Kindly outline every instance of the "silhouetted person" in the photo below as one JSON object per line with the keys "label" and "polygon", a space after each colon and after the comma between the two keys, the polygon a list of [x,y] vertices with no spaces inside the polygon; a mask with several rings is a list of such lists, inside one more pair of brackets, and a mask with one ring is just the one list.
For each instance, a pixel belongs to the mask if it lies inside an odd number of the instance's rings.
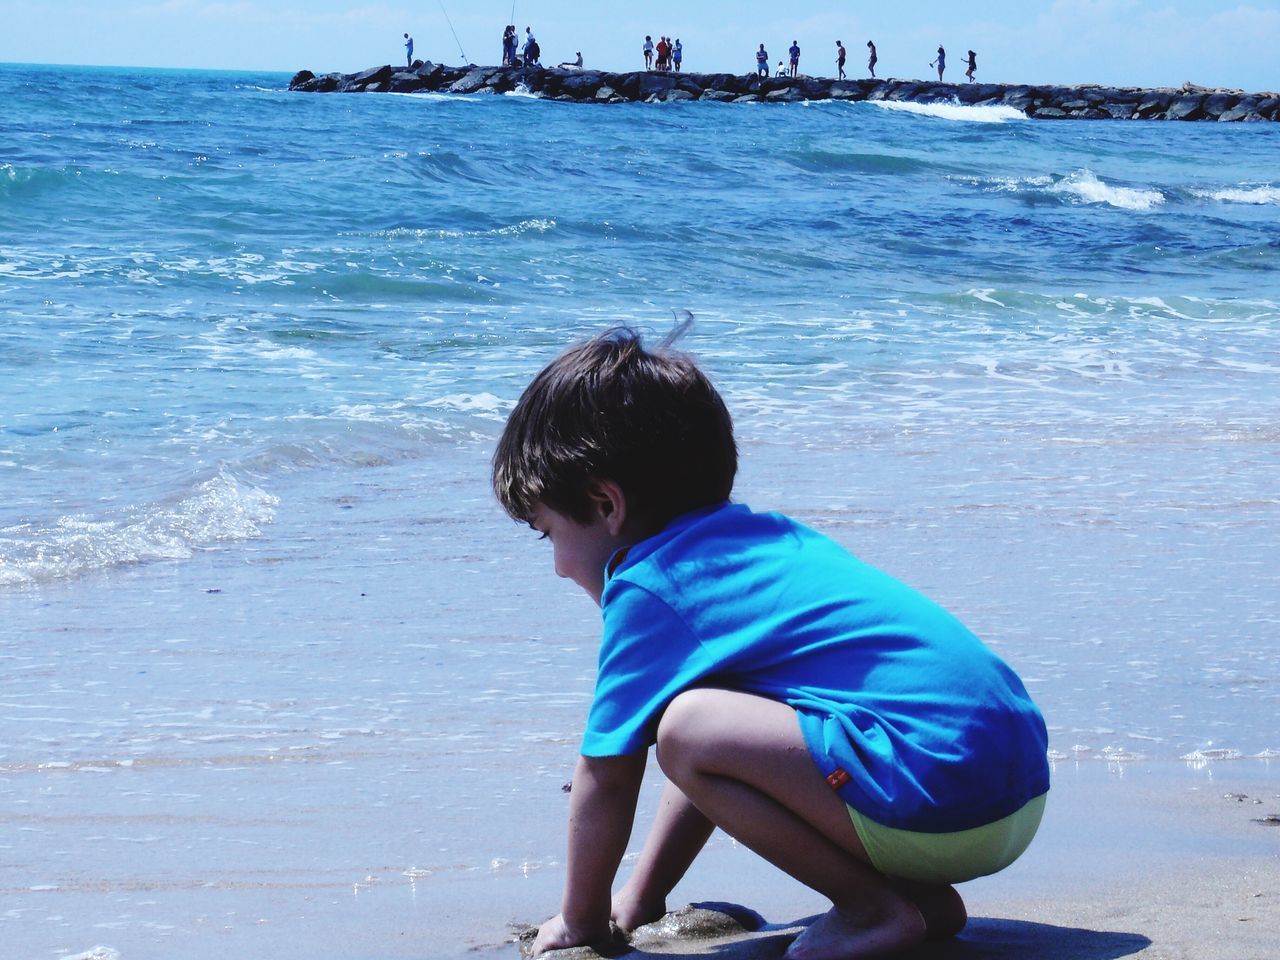
{"label": "silhouetted person", "polygon": [[871,78],[875,78],[875,67],[878,60],[876,48],[875,44],[869,40],[866,44],[869,50],[868,69]]}
{"label": "silhouetted person", "polygon": [[846,48],[844,48],[841,41],[837,39],[836,43],[837,51],[837,59],[838,79],[843,81],[846,77],[844,68],[846,60]]}
{"label": "silhouetted person", "polygon": [[976,59],[976,54],[973,50],[969,50],[967,68],[965,75],[969,82],[973,82],[975,73],[977,68]]}
{"label": "silhouetted person", "polygon": [[936,65],[938,73],[939,81],[942,82],[945,68],[945,51],[944,47],[940,45],[937,50],[937,56],[935,60],[930,62],[931,67]]}

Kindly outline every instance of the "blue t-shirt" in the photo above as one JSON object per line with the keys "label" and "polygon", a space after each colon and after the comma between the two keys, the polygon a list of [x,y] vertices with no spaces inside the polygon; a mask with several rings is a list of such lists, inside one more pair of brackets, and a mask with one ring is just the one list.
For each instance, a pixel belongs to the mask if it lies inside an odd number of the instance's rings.
{"label": "blue t-shirt", "polygon": [[794,707],[811,757],[845,802],[869,818],[890,827],[928,832],[949,832],[980,826],[1007,816],[1048,789],[1047,736],[1042,717],[1015,673],[950,614],[912,589],[860,561],[830,539],[778,513],[755,514],[744,505],[724,504],[678,517],[666,529],[615,557],[602,596],[603,635],[596,687],[581,751],[590,758],[631,754],[653,744],[663,711],[678,693],[696,686],[720,687],[760,695]]}

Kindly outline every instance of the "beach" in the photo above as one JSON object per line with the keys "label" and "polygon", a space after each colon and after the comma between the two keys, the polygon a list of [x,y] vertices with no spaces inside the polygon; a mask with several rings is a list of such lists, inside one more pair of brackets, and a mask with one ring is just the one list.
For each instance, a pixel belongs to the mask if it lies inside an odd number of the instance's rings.
{"label": "beach", "polygon": [[[598,111],[524,97],[290,95],[285,75],[90,70],[0,69],[7,146],[0,172],[0,726],[0,952],[17,960],[511,956],[510,929],[554,913],[562,880],[565,795],[594,675],[600,611],[552,570],[547,544],[503,515],[489,493],[489,456],[503,420],[531,375],[569,342],[620,321],[659,339],[686,308],[696,319],[684,341],[726,396],[742,450],[735,500],[792,515],[950,608],[1022,675],[1048,722],[1054,788],[1042,835],[1008,872],[967,885],[971,930],[922,957],[1273,957],[1280,828],[1256,821],[1280,813],[1280,647],[1280,497],[1280,271],[1272,125],[1034,123],[955,103],[915,111],[872,104],[620,104]],[[822,902],[718,837],[670,902],[737,901],[784,927],[822,910]],[[651,813],[661,782],[651,763],[641,814]]]}

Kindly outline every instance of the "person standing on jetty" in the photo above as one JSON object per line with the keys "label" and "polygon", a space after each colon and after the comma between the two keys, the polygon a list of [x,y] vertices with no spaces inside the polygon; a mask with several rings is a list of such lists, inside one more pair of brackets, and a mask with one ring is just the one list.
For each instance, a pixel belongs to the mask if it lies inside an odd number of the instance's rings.
{"label": "person standing on jetty", "polygon": [[406,32],[404,35],[407,66],[411,67],[413,63],[414,42],[412,37]]}
{"label": "person standing on jetty", "polygon": [[645,63],[645,71],[652,70],[653,65],[654,45],[650,35],[646,35],[643,47],[643,52]]}
{"label": "person standing on jetty", "polygon": [[967,69],[965,75],[969,82],[973,82],[975,73],[977,68],[976,59],[976,53],[972,50],[968,50],[968,54]]}
{"label": "person standing on jetty", "polygon": [[667,36],[660,36],[656,49],[657,54],[656,61],[656,67],[659,72],[667,72],[670,68],[669,62],[670,52],[670,46]]}
{"label": "person standing on jetty", "polygon": [[[914,590],[859,560],[833,540],[779,513],[758,513],[731,499],[738,458],[730,414],[718,392],[690,357],[665,347],[647,351],[634,332],[616,329],[569,348],[534,377],[509,416],[492,459],[492,488],[506,512],[550,541],[555,572],[579,585],[601,607],[602,635],[595,686],[569,800],[567,871],[561,913],[541,925],[531,952],[611,943],[611,923],[629,931],[665,915],[667,898],[717,827],[833,903],[786,951],[795,960],[885,957],[959,932],[968,916],[954,884],[1002,870],[1025,850],[1039,826],[1049,785],[1046,724],[1016,673],[955,618]],[[656,819],[628,881],[610,894],[633,827],[650,745],[667,781]]]}
{"label": "person standing on jetty", "polygon": [[868,40],[866,44],[869,50],[868,69],[871,78],[875,79],[875,67],[878,61],[876,46],[872,41]]}
{"label": "person standing on jetty", "polygon": [[790,76],[794,78],[797,74],[801,51],[797,41],[793,39],[793,42],[789,49],[789,64]]}
{"label": "person standing on jetty", "polygon": [[768,60],[769,62],[769,55],[765,49],[765,45],[761,43],[756,53],[756,60],[757,76],[768,77],[769,73]]}
{"label": "person standing on jetty", "polygon": [[681,72],[683,50],[680,38],[676,38],[671,49],[671,56],[674,72]]}
{"label": "person standing on jetty", "polygon": [[945,68],[945,49],[941,44],[937,50],[937,56],[935,60],[930,62],[930,68],[936,65],[939,81],[942,82]]}
{"label": "person standing on jetty", "polygon": [[538,63],[540,56],[540,48],[536,38],[532,35],[530,26],[526,26],[526,38],[523,49],[523,64],[527,66]]}
{"label": "person standing on jetty", "polygon": [[836,62],[838,73],[837,79],[842,80],[846,79],[845,70],[846,54],[846,50],[843,46],[841,40],[836,40],[837,54],[837,62]]}
{"label": "person standing on jetty", "polygon": [[502,42],[502,66],[515,66],[517,44],[516,29],[514,24],[510,24],[505,27]]}

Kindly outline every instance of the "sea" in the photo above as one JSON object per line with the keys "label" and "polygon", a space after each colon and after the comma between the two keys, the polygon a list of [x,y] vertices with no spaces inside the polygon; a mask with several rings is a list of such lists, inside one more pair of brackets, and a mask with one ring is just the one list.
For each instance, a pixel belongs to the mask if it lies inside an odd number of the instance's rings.
{"label": "sea", "polygon": [[581,105],[510,96],[293,94],[287,75],[0,65],[0,945],[5,960],[513,956],[507,921],[534,922],[555,911],[562,874],[565,795],[594,672],[599,611],[553,571],[548,546],[500,512],[489,490],[489,458],[504,418],[533,374],[567,345],[621,323],[657,342],[688,314],[694,323],[678,344],[703,364],[733,411],[742,458],[736,500],[789,513],[946,605],[1017,669],[1047,716],[1055,777],[1107,781],[1156,763],[1202,778],[1280,763],[1280,124],[1031,121],[1004,107],[871,103]]}

